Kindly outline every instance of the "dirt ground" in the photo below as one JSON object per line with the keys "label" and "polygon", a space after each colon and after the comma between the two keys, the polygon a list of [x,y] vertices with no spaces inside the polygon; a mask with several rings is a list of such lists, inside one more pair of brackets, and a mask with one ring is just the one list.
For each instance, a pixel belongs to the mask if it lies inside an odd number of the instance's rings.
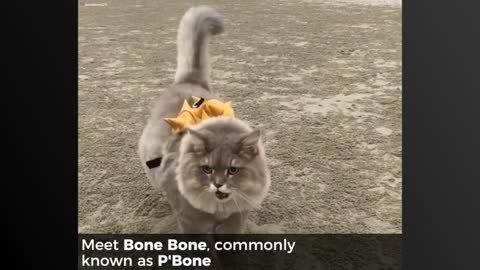
{"label": "dirt ground", "polygon": [[157,233],[170,231],[174,222],[165,198],[150,187],[137,155],[137,144],[148,115],[152,100],[172,83],[176,64],[176,31],[181,16],[191,5],[208,4],[218,7],[225,18],[225,33],[212,39],[210,50],[212,58],[212,89],[227,101],[231,100],[237,116],[264,131],[263,137],[272,177],[272,188],[261,209],[251,215],[248,231],[256,233],[400,233],[402,184],[401,155],[401,5],[384,5],[392,1],[345,0],[309,1],[292,0],[192,1],[117,0],[95,2],[109,5],[79,7],[79,147],[78,220],[80,233]]}

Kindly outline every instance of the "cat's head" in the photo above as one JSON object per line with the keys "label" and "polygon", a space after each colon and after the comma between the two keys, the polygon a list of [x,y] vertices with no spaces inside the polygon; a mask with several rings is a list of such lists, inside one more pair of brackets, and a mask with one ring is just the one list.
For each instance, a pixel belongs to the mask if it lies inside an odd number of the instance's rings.
{"label": "cat's head", "polygon": [[209,213],[222,212],[235,212],[258,208],[265,197],[270,186],[270,178],[263,146],[260,141],[260,131],[251,129],[247,124],[237,119],[228,117],[214,117],[206,120],[188,130],[181,141],[178,166],[176,172],[179,189],[182,194],[189,202],[194,207]]}

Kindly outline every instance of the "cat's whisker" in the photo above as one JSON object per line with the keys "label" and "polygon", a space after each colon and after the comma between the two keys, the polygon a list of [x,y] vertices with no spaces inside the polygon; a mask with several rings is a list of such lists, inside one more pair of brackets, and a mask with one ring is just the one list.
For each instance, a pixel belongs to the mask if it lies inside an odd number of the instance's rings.
{"label": "cat's whisker", "polygon": [[250,197],[241,190],[240,189],[236,189],[237,192],[241,195],[248,199],[250,199]]}
{"label": "cat's whisker", "polygon": [[236,190],[236,192],[239,196],[241,198],[251,206],[249,207],[255,208],[259,208],[252,202],[251,201],[251,200],[248,195],[247,195],[241,191],[240,190]]}
{"label": "cat's whisker", "polygon": [[237,202],[236,201],[234,195],[232,198],[240,214],[242,220],[243,222],[243,215],[241,210]]}

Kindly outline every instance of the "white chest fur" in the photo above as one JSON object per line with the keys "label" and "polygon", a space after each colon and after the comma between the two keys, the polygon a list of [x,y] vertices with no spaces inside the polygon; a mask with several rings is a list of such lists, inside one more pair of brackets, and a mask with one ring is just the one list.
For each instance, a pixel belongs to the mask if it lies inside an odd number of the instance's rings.
{"label": "white chest fur", "polygon": [[215,212],[214,215],[215,219],[218,220],[223,220],[227,218],[231,215],[231,213],[225,212]]}

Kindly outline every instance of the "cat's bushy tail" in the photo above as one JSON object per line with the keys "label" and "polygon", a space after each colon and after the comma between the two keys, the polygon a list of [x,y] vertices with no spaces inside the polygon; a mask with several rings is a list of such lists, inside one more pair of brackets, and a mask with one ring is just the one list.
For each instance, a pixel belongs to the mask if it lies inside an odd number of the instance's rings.
{"label": "cat's bushy tail", "polygon": [[222,17],[214,8],[207,6],[198,6],[191,8],[186,12],[181,20],[178,30],[177,68],[175,78],[175,83],[182,83],[186,82],[198,84],[207,89],[209,89],[210,66],[208,50],[208,46],[209,36],[223,33],[223,21]]}

